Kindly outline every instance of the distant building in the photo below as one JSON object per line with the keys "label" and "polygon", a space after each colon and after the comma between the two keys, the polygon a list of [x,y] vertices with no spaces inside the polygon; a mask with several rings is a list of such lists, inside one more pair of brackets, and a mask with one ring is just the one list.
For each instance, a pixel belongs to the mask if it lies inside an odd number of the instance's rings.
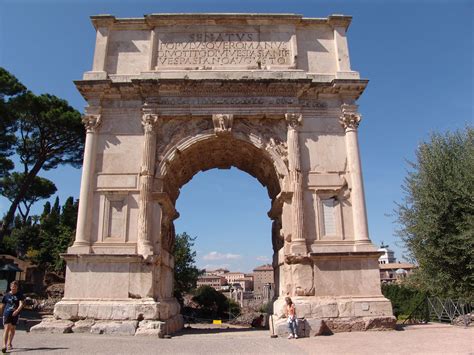
{"label": "distant building", "polygon": [[197,287],[205,286],[209,286],[212,287],[217,290],[221,290],[223,286],[225,286],[227,283],[226,279],[222,276],[216,275],[202,275],[198,277],[197,283]]}
{"label": "distant building", "polygon": [[274,271],[272,265],[267,264],[258,267],[253,270],[254,286],[254,293],[256,297],[263,295],[264,291],[264,286],[266,285],[272,289],[274,289]]}
{"label": "distant building", "polygon": [[379,257],[379,261],[380,279],[382,283],[390,283],[403,280],[406,276],[410,274],[417,266],[409,263],[405,263],[397,262],[394,256],[394,252],[388,248],[390,246],[382,244],[378,251],[383,252],[383,254]]}
{"label": "distant building", "polygon": [[411,273],[417,268],[417,266],[409,263],[405,263],[395,262],[396,263],[379,264],[380,274],[380,279],[382,283],[390,283],[403,280],[407,276]]}
{"label": "distant building", "polygon": [[383,255],[379,257],[379,264],[384,264],[395,263],[396,261],[396,259],[394,255],[394,252],[388,248],[389,246],[382,243],[381,247],[377,250],[380,252],[381,252],[385,253]]}
{"label": "distant building", "polygon": [[229,272],[223,275],[226,279],[229,285],[233,285],[238,284],[243,291],[252,291],[253,289],[253,276],[251,275],[246,274],[242,272]]}

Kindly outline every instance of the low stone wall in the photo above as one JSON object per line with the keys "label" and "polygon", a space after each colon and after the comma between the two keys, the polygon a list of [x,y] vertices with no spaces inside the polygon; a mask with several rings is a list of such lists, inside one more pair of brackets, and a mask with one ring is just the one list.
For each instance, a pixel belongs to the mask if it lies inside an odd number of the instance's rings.
{"label": "low stone wall", "polygon": [[183,328],[184,324],[183,319],[181,315],[177,315],[165,321],[149,320],[144,320],[140,321],[134,320],[125,320],[121,321],[103,320],[86,319],[74,321],[57,319],[51,317],[45,319],[40,323],[31,328],[29,332],[38,333],[89,333],[96,334],[150,336],[155,336],[160,338],[173,333]]}
{"label": "low stone wall", "polygon": [[[394,330],[396,323],[396,319],[393,317],[355,317],[349,318],[317,319],[313,318],[307,319],[299,319],[297,325],[298,329],[297,334],[300,337],[307,337],[325,335],[330,335],[334,333],[343,332],[379,330]],[[270,322],[270,329],[271,335],[276,335],[280,337],[285,337],[289,335],[289,331],[288,324],[286,319],[278,319],[271,315]]]}

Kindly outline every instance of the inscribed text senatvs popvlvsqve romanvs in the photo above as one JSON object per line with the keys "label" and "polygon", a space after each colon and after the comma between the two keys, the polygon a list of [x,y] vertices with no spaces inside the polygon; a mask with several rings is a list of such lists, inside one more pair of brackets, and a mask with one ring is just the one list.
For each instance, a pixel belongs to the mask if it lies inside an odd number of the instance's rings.
{"label": "inscribed text senatvs popvlvsqve romanvs", "polygon": [[291,58],[289,38],[286,40],[271,40],[270,38],[262,39],[260,34],[256,32],[226,33],[217,32],[213,33],[170,34],[165,38],[159,38],[158,45],[158,55],[157,66],[248,66],[271,65],[291,65]]}

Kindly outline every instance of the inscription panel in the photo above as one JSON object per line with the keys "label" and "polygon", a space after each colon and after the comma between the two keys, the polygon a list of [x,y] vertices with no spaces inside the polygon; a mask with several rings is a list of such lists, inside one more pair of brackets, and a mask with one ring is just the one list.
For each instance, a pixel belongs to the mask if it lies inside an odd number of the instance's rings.
{"label": "inscription panel", "polygon": [[245,28],[231,31],[227,30],[218,31],[214,30],[195,30],[191,32],[179,32],[157,33],[157,40],[156,69],[198,69],[247,68],[281,67],[288,68],[294,65],[294,45],[293,34],[286,32],[264,32],[257,29]]}

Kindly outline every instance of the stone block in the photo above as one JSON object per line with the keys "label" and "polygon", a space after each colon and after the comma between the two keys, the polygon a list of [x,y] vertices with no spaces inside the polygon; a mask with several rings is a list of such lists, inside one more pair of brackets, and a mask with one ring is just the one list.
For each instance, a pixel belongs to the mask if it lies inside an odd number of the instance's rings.
{"label": "stone block", "polygon": [[137,336],[156,336],[160,338],[162,338],[166,333],[167,335],[167,329],[166,322],[158,321],[146,320],[144,320],[140,322],[135,334]]}
{"label": "stone block", "polygon": [[355,317],[351,318],[341,318],[327,319],[326,322],[327,326],[335,333],[344,332],[360,331],[364,331],[366,328],[364,319],[360,317]]}
{"label": "stone block", "polygon": [[100,334],[128,335],[134,335],[136,331],[138,323],[137,321],[97,321],[91,328],[91,333]]}
{"label": "stone block", "polygon": [[396,318],[394,317],[366,317],[368,318],[364,318],[365,324],[365,330],[391,330],[395,329],[396,323]]}
{"label": "stone block", "polygon": [[305,336],[309,336],[332,335],[333,333],[329,328],[324,320],[318,319],[308,319],[307,321],[306,319],[305,330]]}
{"label": "stone block", "polygon": [[312,311],[311,318],[327,318],[338,317],[339,315],[338,304],[335,302],[319,302],[312,305]]}
{"label": "stone block", "polygon": [[54,310],[54,316],[56,319],[71,320],[75,320],[79,319],[78,314],[78,304],[71,304],[59,302],[55,305]]}
{"label": "stone block", "polygon": [[52,333],[57,334],[70,333],[72,332],[72,328],[74,324],[72,321],[66,320],[45,319],[40,323],[30,328],[30,332],[35,333]]}
{"label": "stone block", "polygon": [[91,331],[92,326],[95,324],[95,320],[91,319],[86,319],[84,320],[80,320],[74,323],[74,325],[72,328],[72,332],[75,333],[90,333]]}
{"label": "stone block", "polygon": [[136,306],[135,311],[135,318],[133,319],[147,319],[151,320],[156,319],[160,319],[159,305],[155,304],[140,304]]}

